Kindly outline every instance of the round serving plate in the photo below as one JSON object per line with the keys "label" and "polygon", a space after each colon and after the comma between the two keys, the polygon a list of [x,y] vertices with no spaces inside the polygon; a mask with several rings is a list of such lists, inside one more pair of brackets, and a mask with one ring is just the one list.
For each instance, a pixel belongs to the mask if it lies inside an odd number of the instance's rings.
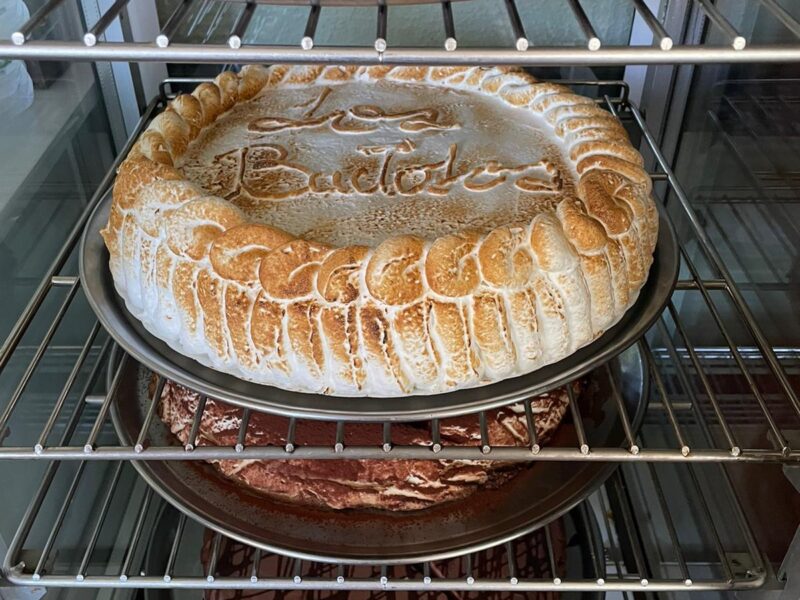
{"label": "round serving plate", "polygon": [[[518,553],[518,572],[521,578],[529,578],[528,571],[534,571],[537,579],[558,576],[565,580],[592,580],[597,578],[593,556],[602,556],[603,548],[598,542],[601,538],[598,523],[593,512],[574,510],[564,515],[556,531],[563,534],[562,540],[553,535],[558,573],[551,576],[544,535],[540,534],[524,548],[534,550],[523,557]],[[167,504],[160,504],[146,545],[143,568],[146,575],[158,575],[166,572],[173,539],[177,531],[176,511]],[[217,578],[228,578],[249,579],[254,550],[237,542],[227,542],[223,540],[217,558]],[[201,561],[205,573],[208,563],[210,535],[204,529],[191,527],[184,530],[182,542],[194,551],[187,556],[190,568]],[[280,577],[293,572],[293,559],[277,555],[262,555],[260,577]],[[509,575],[502,564],[497,564],[497,557],[479,556],[473,558],[473,563],[480,571],[472,571],[477,578],[501,580]],[[143,600],[197,600],[197,589],[147,588],[143,590]],[[348,592],[341,590],[336,597],[340,600],[370,600],[386,598],[385,592],[358,590]],[[600,591],[562,592],[559,600],[601,600],[606,596]],[[331,580],[339,574],[336,566],[316,564],[313,572],[304,572],[304,576]],[[315,592],[308,590],[298,590],[294,592],[284,592],[287,598],[304,598],[309,600],[330,598],[330,590]],[[204,597],[210,600],[240,598],[233,589],[209,591]],[[248,589],[245,597],[254,599],[279,597],[275,591]],[[519,598],[519,592],[486,592],[486,598]],[[422,565],[408,565],[407,572],[409,578],[421,579],[423,574]],[[417,598],[420,592],[396,592],[395,598]],[[527,593],[525,597],[532,600],[552,597],[546,592],[541,594]],[[352,573],[357,577],[371,577],[375,573]],[[391,577],[405,577],[406,573],[396,571]],[[182,572],[181,565],[175,565],[174,572]],[[531,564],[534,560],[542,565]],[[548,573],[538,576],[539,571]]]}
{"label": "round serving plate", "polygon": [[679,264],[678,245],[668,217],[661,211],[659,238],[648,279],[637,300],[618,323],[599,338],[561,361],[543,367],[531,373],[484,386],[438,394],[380,398],[335,396],[294,392],[246,381],[203,365],[179,353],[147,331],[140,322],[127,311],[123,300],[116,292],[108,264],[110,257],[99,232],[107,223],[112,199],[110,190],[96,208],[87,223],[80,249],[80,273],[86,296],[103,326],[126,352],[157,373],[208,396],[243,407],[287,416],[332,420],[347,419],[357,421],[408,421],[455,416],[506,405],[545,392],[582,376],[630,346],[656,321],[669,299],[677,279]]}
{"label": "round serving plate", "polygon": [[[497,488],[481,488],[467,499],[409,512],[366,510],[332,510],[293,505],[258,494],[224,478],[208,463],[190,460],[154,461],[132,461],[139,474],[166,500],[198,522],[233,539],[270,551],[303,559],[358,564],[410,563],[448,558],[490,547],[531,531],[566,513],[604,482],[617,465],[592,461],[534,461]],[[643,419],[648,399],[647,368],[638,347],[634,345],[588,376],[588,384],[578,400],[589,447],[622,447],[626,438],[608,377],[612,372],[636,432]],[[110,413],[122,445],[133,446],[143,425],[150,398],[151,372],[132,361],[127,361]],[[548,447],[578,447],[578,439],[569,411],[549,442]],[[159,418],[152,419],[146,438],[151,446],[181,445]]]}

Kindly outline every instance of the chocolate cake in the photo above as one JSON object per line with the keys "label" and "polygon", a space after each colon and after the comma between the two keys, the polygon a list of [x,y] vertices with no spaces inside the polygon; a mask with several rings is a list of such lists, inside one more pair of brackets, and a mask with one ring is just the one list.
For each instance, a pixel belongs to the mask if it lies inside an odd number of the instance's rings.
{"label": "chocolate cake", "polygon": [[[276,499],[305,505],[335,509],[375,509],[402,511],[422,509],[441,503],[465,498],[484,486],[497,486],[514,476],[524,465],[488,460],[293,460],[216,460],[211,462],[222,475],[240,484]],[[243,409],[208,398],[199,427],[195,445],[234,446],[238,441]],[[160,415],[171,431],[183,443],[187,443],[200,398],[199,394],[168,380],[163,389]],[[523,403],[486,411],[488,442],[494,446],[521,446],[530,444]],[[567,410],[568,396],[565,387],[530,399],[536,429],[537,443],[544,444],[549,440]],[[288,418],[252,411],[249,419],[245,442],[247,446],[260,445],[284,446],[287,442]],[[442,446],[478,446],[481,442],[480,424],[476,414],[440,420],[440,439]],[[300,419],[296,425],[294,445],[333,445],[336,438],[336,423]],[[432,445],[429,423],[399,423],[392,426],[392,442],[397,445]],[[344,445],[380,446],[382,442],[382,426],[378,423],[351,423],[345,427]],[[576,394],[580,394],[585,384],[572,383]]]}

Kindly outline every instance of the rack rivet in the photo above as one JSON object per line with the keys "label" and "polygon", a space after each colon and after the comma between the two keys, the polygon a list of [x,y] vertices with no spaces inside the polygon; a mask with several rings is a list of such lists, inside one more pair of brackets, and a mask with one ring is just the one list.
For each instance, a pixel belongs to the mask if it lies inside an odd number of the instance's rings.
{"label": "rack rivet", "polygon": [[746,40],[744,37],[740,36],[736,36],[733,41],[732,45],[735,50],[743,50],[746,46]]}
{"label": "rack rivet", "polygon": [[475,582],[475,581],[474,577],[470,576],[468,576],[466,580],[467,584],[470,585],[474,584]]}
{"label": "rack rivet", "polygon": [[228,44],[231,49],[237,49],[241,48],[242,42],[241,38],[237,35],[231,35],[228,40]]}
{"label": "rack rivet", "polygon": [[425,576],[423,579],[423,583],[427,585],[431,583],[431,579],[429,576]]}
{"label": "rack rivet", "polygon": [[392,449],[392,444],[390,443],[384,443],[382,446],[383,451],[386,452],[390,452]]}
{"label": "rack rivet", "polygon": [[213,583],[215,579],[213,575],[209,575],[206,577],[206,581],[210,583]]}
{"label": "rack rivet", "polygon": [[134,447],[134,452],[138,454],[139,453],[141,453],[144,449],[143,445],[141,443],[137,443]]}
{"label": "rack rivet", "polygon": [[598,578],[597,580],[597,584],[601,586],[605,584],[605,580],[602,578]]}
{"label": "rack rivet", "polygon": [[510,578],[510,582],[513,586],[514,585],[518,584],[519,581],[517,577],[512,577]]}
{"label": "rack rivet", "polygon": [[534,444],[531,449],[533,454],[538,454],[541,450],[541,446],[538,444]]}
{"label": "rack rivet", "polygon": [[384,586],[388,584],[388,578],[385,576],[381,576],[380,579],[380,583],[383,587]]}
{"label": "rack rivet", "polygon": [[338,584],[343,584],[344,582],[344,577],[340,575],[338,575],[336,580]]}
{"label": "rack rivet", "polygon": [[553,583],[556,585],[560,585],[562,583],[561,578],[557,577],[553,579]]}
{"label": "rack rivet", "polygon": [[731,448],[731,455],[735,457],[740,456],[741,452],[741,448],[737,446],[735,446]]}
{"label": "rack rivet", "polygon": [[600,39],[596,37],[592,37],[592,38],[588,40],[587,46],[590,51],[596,51],[600,49],[602,44]]}
{"label": "rack rivet", "polygon": [[641,585],[646,587],[649,583],[648,579],[644,578],[642,579],[641,580]]}
{"label": "rack rivet", "polygon": [[489,454],[491,451],[491,446],[487,445],[483,445],[481,448],[481,452],[484,454]]}
{"label": "rack rivet", "polygon": [[128,576],[124,574],[121,574],[119,578],[121,582],[125,582],[128,580]]}
{"label": "rack rivet", "polygon": [[673,42],[672,38],[668,37],[665,37],[660,40],[659,46],[662,50],[667,51],[672,49],[673,47]]}
{"label": "rack rivet", "polygon": [[292,443],[287,443],[284,448],[287,453],[291,453],[294,452],[295,448],[295,445]]}
{"label": "rack rivet", "polygon": [[336,442],[334,448],[335,453],[339,453],[343,452],[344,448],[344,444],[340,442]]}
{"label": "rack rivet", "polygon": [[693,584],[693,583],[692,579],[688,578],[683,583],[687,586],[692,586]]}
{"label": "rack rivet", "polygon": [[444,46],[445,50],[451,52],[456,50],[457,46],[457,41],[455,38],[449,37],[445,40]]}
{"label": "rack rivet", "polygon": [[307,36],[303,37],[300,44],[302,49],[305,50],[310,50],[314,47],[314,42],[312,38]]}
{"label": "rack rivet", "polygon": [[155,41],[156,45],[160,48],[165,48],[169,46],[169,39],[166,35],[161,34],[157,36]]}
{"label": "rack rivet", "polygon": [[164,575],[163,578],[164,582],[169,583],[171,580],[171,576],[169,575]]}
{"label": "rack rivet", "polygon": [[11,38],[12,43],[17,46],[22,45],[25,43],[25,35],[21,32],[16,32],[12,33]]}
{"label": "rack rivet", "polygon": [[89,454],[90,454],[93,452],[94,448],[92,444],[85,444],[83,449],[84,453]]}
{"label": "rack rivet", "polygon": [[235,452],[240,453],[244,450],[244,448],[243,444],[237,442],[234,447]]}
{"label": "rack rivet", "polygon": [[520,38],[516,41],[515,45],[516,49],[521,52],[528,50],[529,46],[529,41],[525,38]]}
{"label": "rack rivet", "polygon": [[34,447],[34,451],[37,455],[42,453],[43,449],[43,447],[41,444],[37,443]]}
{"label": "rack rivet", "polygon": [[688,446],[684,445],[681,449],[681,454],[686,457],[687,456],[690,454],[690,449]]}
{"label": "rack rivet", "polygon": [[441,451],[442,449],[442,447],[440,443],[435,443],[432,445],[432,449],[434,453],[437,453]]}
{"label": "rack rivet", "polygon": [[580,450],[581,454],[586,455],[588,455],[590,450],[589,446],[586,444],[582,444],[580,448]]}
{"label": "rack rivet", "polygon": [[293,578],[293,582],[296,584],[300,584],[302,580],[302,579],[299,575],[295,575]]}
{"label": "rack rivet", "polygon": [[186,443],[184,447],[185,451],[190,452],[194,450],[194,444],[190,443]]}
{"label": "rack rivet", "polygon": [[381,38],[377,38],[374,43],[374,47],[377,52],[382,52],[386,51],[387,47],[387,43],[385,39]]}
{"label": "rack rivet", "polygon": [[640,450],[639,446],[634,444],[635,445],[631,445],[630,450],[631,454],[636,455],[638,455],[640,451]]}
{"label": "rack rivet", "polygon": [[76,577],[76,581],[80,582],[84,581],[85,578],[83,574],[77,574]]}
{"label": "rack rivet", "polygon": [[32,579],[35,581],[36,581],[40,580],[41,576],[39,573],[35,573],[32,575]]}
{"label": "rack rivet", "polygon": [[253,583],[257,583],[258,581],[258,577],[254,575],[250,577],[250,582]]}
{"label": "rack rivet", "polygon": [[97,38],[95,34],[89,32],[84,35],[83,39],[84,43],[87,47],[91,47],[95,46],[97,42]]}

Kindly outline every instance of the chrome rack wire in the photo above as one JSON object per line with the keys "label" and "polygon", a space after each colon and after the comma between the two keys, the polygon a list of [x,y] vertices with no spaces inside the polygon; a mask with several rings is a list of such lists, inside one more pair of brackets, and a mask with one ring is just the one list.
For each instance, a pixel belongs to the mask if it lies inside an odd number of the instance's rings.
{"label": "chrome rack wire", "polygon": [[[630,129],[633,139],[641,139],[643,152],[652,156],[657,167],[651,174],[664,200],[668,199],[673,221],[683,233],[681,242],[682,278],[658,323],[638,343],[649,364],[652,395],[644,425],[659,425],[671,434],[646,443],[632,435],[631,421],[619,394],[619,383],[612,376],[614,400],[621,408],[620,421],[627,438],[623,447],[541,446],[534,441],[527,447],[494,446],[481,442],[468,447],[439,444],[437,420],[429,422],[432,437],[430,446],[393,445],[390,423],[384,424],[383,443],[372,446],[345,445],[346,423],[342,421],[330,443],[322,446],[294,445],[293,434],[297,420],[288,420],[285,446],[246,446],[242,435],[234,446],[159,446],[148,442],[148,425],[156,416],[156,404],[152,400],[143,426],[132,445],[119,445],[106,419],[122,372],[117,365],[111,389],[98,395],[89,383],[76,395],[76,381],[107,364],[109,342],[95,320],[87,320],[85,340],[59,393],[53,396],[38,434],[4,436],[3,430],[14,432],[16,410],[26,399],[26,387],[37,373],[63,318],[83,299],[80,280],[70,259],[89,213],[113,182],[114,163],[0,351],[0,382],[10,377],[13,392],[0,416],[0,459],[89,460],[329,459],[489,459],[511,461],[796,462],[800,460],[800,448],[791,448],[790,441],[800,428],[800,403],[795,389],[800,372],[797,349],[772,349],[699,221],[682,188],[655,143],[638,109],[629,103],[624,81],[573,81],[570,85],[597,90],[598,99]],[[66,408],[74,402],[93,406],[80,419],[86,434],[79,444],[51,443],[54,424],[63,422]],[[719,346],[699,346],[697,327],[682,314],[684,305],[700,306],[703,332],[721,340]],[[133,135],[133,140],[167,99],[166,89],[198,80],[165,80],[161,96],[152,101]],[[51,323],[41,342],[29,349],[20,344],[33,323]],[[753,436],[753,427],[763,434]],[[165,383],[159,375],[158,388]],[[584,429],[582,421],[575,428]]]}
{"label": "chrome rack wire", "polygon": [[[543,528],[547,543],[547,576],[532,578],[520,577],[517,547],[532,533],[498,546],[500,574],[494,577],[474,576],[471,566],[481,564],[481,552],[460,556],[459,574],[443,576],[437,561],[419,564],[397,576],[394,566],[319,563],[260,551],[240,544],[242,561],[235,573],[218,571],[217,550],[230,542],[164,505],[135,473],[129,463],[68,463],[52,462],[11,543],[2,569],[12,584],[57,587],[207,588],[269,590],[488,591],[621,591],[634,592],[739,590],[762,586],[768,573],[734,495],[713,496],[735,516],[723,523],[706,509],[711,492],[708,484],[717,480],[724,468],[717,465],[631,465],[624,476],[617,471],[605,485],[577,507],[579,533],[591,548],[591,569],[578,577],[559,570],[551,538],[552,524]],[[687,485],[687,495],[700,509],[695,512],[697,530],[690,541],[678,535],[675,525],[680,507],[666,502],[663,488],[674,483],[676,473]],[[155,530],[157,540],[170,554],[156,566],[143,560]],[[639,535],[656,536],[666,544],[659,557],[651,555]],[[71,536],[61,530],[66,518],[84,523],[81,534]],[[750,566],[745,570],[735,569],[734,557]],[[633,514],[649,515],[634,525]],[[84,502],[95,494],[91,512]],[[649,500],[646,512],[638,504]],[[636,498],[628,489],[636,487]]]}
{"label": "chrome rack wire", "polygon": [[49,0],[7,40],[0,41],[0,57],[11,59],[198,62],[209,63],[284,62],[288,63],[439,64],[603,65],[743,62],[796,62],[800,57],[800,24],[774,0],[761,0],[762,8],[795,37],[791,44],[750,45],[712,0],[689,0],[712,27],[723,33],[725,45],[677,45],[643,0],[617,0],[622,6],[631,7],[642,19],[652,33],[652,46],[605,46],[579,0],[563,0],[563,21],[573,20],[583,35],[584,43],[574,46],[547,46],[528,38],[515,0],[495,3],[494,10],[507,12],[506,38],[511,42],[508,47],[469,47],[456,39],[451,3],[447,0],[440,1],[444,34],[438,47],[404,47],[386,40],[386,21],[393,8],[390,2],[362,2],[359,11],[376,11],[378,24],[374,43],[362,46],[347,46],[333,42],[325,47],[314,43],[314,34],[321,11],[334,11],[323,2],[310,2],[308,21],[302,37],[293,45],[266,45],[242,43],[252,15],[259,7],[253,2],[209,1],[240,11],[223,43],[188,43],[177,35],[181,25],[200,3],[196,0],[181,0],[155,39],[116,42],[100,41],[103,33],[114,20],[125,15],[129,0],[117,0],[86,32],[81,40],[36,40],[37,28],[47,16],[64,3],[77,0]]}

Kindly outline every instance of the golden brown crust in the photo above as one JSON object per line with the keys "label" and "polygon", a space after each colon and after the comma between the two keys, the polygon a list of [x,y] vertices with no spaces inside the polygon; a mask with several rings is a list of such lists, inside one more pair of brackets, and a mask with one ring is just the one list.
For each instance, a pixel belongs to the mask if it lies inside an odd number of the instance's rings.
{"label": "golden brown crust", "polygon": [[[479,384],[530,371],[568,355],[615,324],[636,298],[650,266],[659,227],[649,178],[621,123],[593,101],[557,84],[539,83],[524,73],[507,68],[388,66],[277,66],[266,69],[250,65],[237,74],[227,72],[172,101],[145,131],[119,169],[108,226],[103,231],[116,284],[131,310],[149,329],[196,359],[246,378],[306,391],[369,395],[437,392]],[[280,86],[338,85],[379,80],[457,88],[477,94],[492,95],[513,108],[541,115],[543,126],[564,148],[562,159],[573,168],[574,185],[554,191],[555,202],[528,223],[513,223],[484,232],[465,230],[428,241],[411,235],[392,236],[372,249],[361,246],[332,247],[253,222],[240,209],[192,184],[173,166],[200,132],[231,107]]]}

